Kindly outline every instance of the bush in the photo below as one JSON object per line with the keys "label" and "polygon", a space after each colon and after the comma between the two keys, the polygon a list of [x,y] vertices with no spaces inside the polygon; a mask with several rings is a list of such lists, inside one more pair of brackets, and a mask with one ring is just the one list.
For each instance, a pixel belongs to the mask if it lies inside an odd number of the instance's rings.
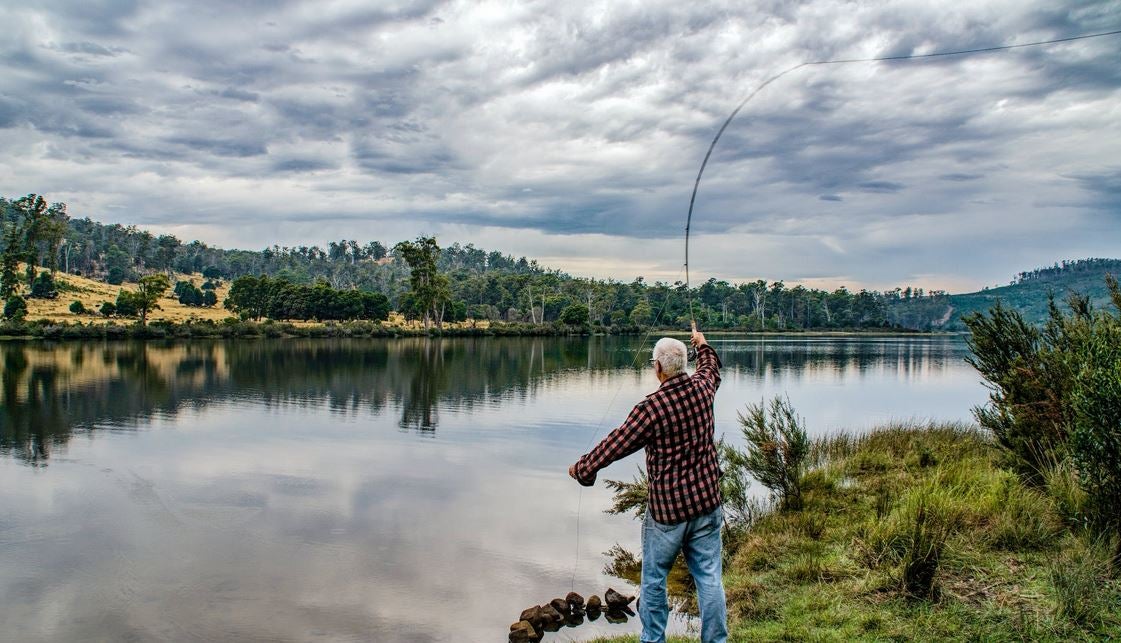
{"label": "bush", "polygon": [[58,292],[53,277],[50,272],[42,271],[35,278],[32,282],[30,294],[29,296],[33,298],[50,299],[54,299],[58,297]]}
{"label": "bush", "polygon": [[4,318],[16,322],[20,322],[26,317],[28,310],[26,302],[23,298],[17,295],[13,295],[6,300],[3,313]]}
{"label": "bush", "polygon": [[81,301],[75,300],[70,304],[69,309],[71,313],[79,315],[87,313],[87,311],[84,305]]}
{"label": "bush", "polygon": [[971,332],[969,344],[972,354],[966,360],[982,374],[991,391],[989,405],[974,408],[974,415],[980,424],[991,431],[1008,456],[1008,464],[1027,480],[1038,482],[1045,465],[1066,439],[1068,419],[1064,397],[1069,381],[1067,366],[1060,354],[1057,338],[1063,322],[1052,301],[1052,319],[1046,333],[1027,323],[1017,311],[1004,308],[999,300],[987,315],[980,313],[962,319]]}
{"label": "bush", "polygon": [[[1121,320],[1102,311],[1074,328],[1078,335],[1077,348],[1068,357],[1074,377],[1069,397],[1073,410],[1070,452],[1079,474],[1081,485],[1089,496],[1092,523],[1102,533],[1111,535],[1115,540],[1114,567],[1121,571]],[[1116,281],[1109,277],[1108,282],[1116,306],[1121,311],[1121,292]]]}
{"label": "bush", "polygon": [[560,316],[559,321],[564,324],[568,325],[577,326],[585,324],[589,321],[589,312],[587,306],[580,304],[571,304],[563,310]]}
{"label": "bush", "polygon": [[[1049,319],[1043,331],[1028,326],[1019,315],[997,305],[988,316],[976,315],[967,322],[974,334],[970,342],[976,358],[970,358],[991,386],[990,405],[975,410],[979,422],[992,430],[1022,475],[1031,482],[1042,482],[1056,462],[1062,462],[1069,454],[1086,496],[1084,522],[1115,543],[1113,562],[1115,570],[1121,571],[1121,317],[1106,311],[1093,311],[1088,298],[1074,295],[1068,300],[1070,314],[1062,314],[1052,301]],[[1106,279],[1114,306],[1121,312],[1121,289],[1111,276]],[[1068,489],[1060,489],[1059,494],[1073,501]],[[1064,501],[1063,511],[1069,510],[1071,503]]]}
{"label": "bush", "polygon": [[762,402],[758,405],[748,405],[746,412],[738,415],[747,450],[743,455],[742,465],[762,484],[770,490],[784,509],[800,509],[802,505],[801,479],[807,465],[810,444],[801,419],[796,416],[788,400],[776,396],[767,408]]}
{"label": "bush", "polygon": [[99,308],[99,312],[102,316],[109,317],[114,316],[117,312],[116,305],[112,302],[103,302]]}
{"label": "bush", "polygon": [[115,304],[116,315],[128,317],[136,317],[139,313],[139,302],[135,294],[129,291],[121,289],[118,294]]}
{"label": "bush", "polygon": [[123,283],[127,276],[126,271],[122,268],[114,266],[109,269],[106,278],[106,282],[112,285],[119,285]]}

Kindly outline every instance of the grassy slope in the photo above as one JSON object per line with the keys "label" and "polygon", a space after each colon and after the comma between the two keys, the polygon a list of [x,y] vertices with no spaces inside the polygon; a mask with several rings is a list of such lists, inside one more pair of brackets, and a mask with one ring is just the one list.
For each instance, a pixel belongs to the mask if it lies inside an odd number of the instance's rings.
{"label": "grassy slope", "polygon": [[[733,641],[809,640],[814,641],[881,640],[1096,640],[1121,637],[1121,587],[1117,581],[1107,581],[1093,568],[1105,555],[1088,547],[1064,525],[1055,501],[998,467],[986,437],[960,426],[886,428],[859,440],[844,437],[817,446],[820,467],[807,475],[806,506],[800,511],[767,514],[737,543],[729,543],[725,579]],[[913,532],[915,509],[920,499],[947,536],[936,578],[937,595],[933,600],[908,597],[901,584],[903,564],[898,555]],[[1074,617],[1058,613],[1061,605],[1085,607],[1088,613]],[[1056,589],[1055,570],[1071,589],[1064,594]]]}
{"label": "grassy slope", "polygon": [[[95,313],[104,301],[115,302],[120,290],[136,291],[137,283],[127,283],[117,286],[75,275],[64,275],[60,273],[56,277],[59,286],[59,298],[52,300],[28,298],[28,321],[43,319],[58,321],[90,323],[107,323],[111,321]],[[162,320],[181,322],[191,319],[208,319],[217,321],[232,316],[231,312],[222,307],[230,285],[224,281],[216,290],[218,304],[211,308],[189,307],[179,303],[169,289],[166,295],[159,301],[160,309],[149,314],[149,321]],[[198,288],[205,280],[199,275],[175,274],[171,280],[172,285],[179,280],[190,281]],[[81,301],[91,314],[75,315],[68,310],[74,300]]]}

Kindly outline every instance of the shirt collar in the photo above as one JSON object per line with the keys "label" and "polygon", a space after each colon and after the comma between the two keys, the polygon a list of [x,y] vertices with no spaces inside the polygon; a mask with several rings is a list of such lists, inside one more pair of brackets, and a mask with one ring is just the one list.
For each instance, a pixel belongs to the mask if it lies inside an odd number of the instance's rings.
{"label": "shirt collar", "polygon": [[687,373],[682,372],[666,380],[660,384],[659,389],[666,388],[673,388],[682,384],[688,380]]}

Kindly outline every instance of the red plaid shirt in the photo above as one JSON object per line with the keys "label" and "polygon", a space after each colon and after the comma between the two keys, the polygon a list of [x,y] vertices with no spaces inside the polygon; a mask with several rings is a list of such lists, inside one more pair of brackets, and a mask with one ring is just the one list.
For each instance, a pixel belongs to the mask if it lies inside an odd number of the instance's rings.
{"label": "red plaid shirt", "polygon": [[713,400],[721,380],[719,372],[721,364],[716,352],[706,344],[697,349],[697,368],[692,376],[682,373],[663,382],[658,390],[636,405],[625,422],[575,464],[576,478],[587,487],[594,483],[597,472],[608,465],[641,449],[646,448],[646,463],[649,481],[649,510],[656,521],[665,524],[679,523],[713,511],[721,502],[719,479],[721,475],[714,440]]}

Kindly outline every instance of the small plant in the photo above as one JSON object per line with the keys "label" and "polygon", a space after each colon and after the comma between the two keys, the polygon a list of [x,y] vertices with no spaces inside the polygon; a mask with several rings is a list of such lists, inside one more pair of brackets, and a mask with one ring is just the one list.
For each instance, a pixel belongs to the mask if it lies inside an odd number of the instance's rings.
{"label": "small plant", "polygon": [[79,300],[75,300],[70,304],[69,309],[71,313],[79,315],[87,313],[87,311],[83,303]]}
{"label": "small plant", "polygon": [[109,317],[116,315],[117,311],[116,305],[112,302],[107,301],[102,303],[99,309],[99,312],[102,316]]}
{"label": "small plant", "polygon": [[775,496],[783,509],[796,510],[802,507],[801,479],[807,465],[810,443],[801,419],[797,417],[789,401],[776,396],[767,407],[763,403],[747,405],[746,413],[739,413],[739,420],[747,448],[744,464],[748,471]]}
{"label": "small plant", "polygon": [[649,481],[646,472],[640,468],[636,476],[630,481],[605,480],[605,485],[614,492],[612,507],[606,510],[606,513],[615,514],[621,514],[633,512],[635,517],[640,519],[644,517],[648,504]]}

